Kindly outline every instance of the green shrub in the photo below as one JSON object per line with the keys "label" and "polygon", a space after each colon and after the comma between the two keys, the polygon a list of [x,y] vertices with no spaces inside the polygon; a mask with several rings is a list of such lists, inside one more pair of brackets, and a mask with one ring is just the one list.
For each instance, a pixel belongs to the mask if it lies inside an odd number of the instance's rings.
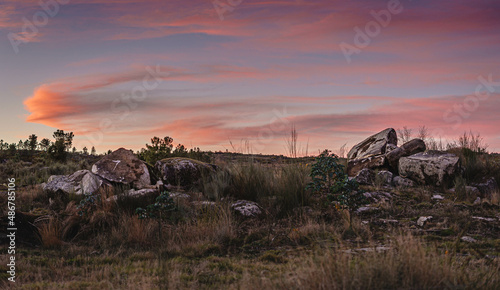
{"label": "green shrub", "polygon": [[352,213],[358,209],[361,206],[367,202],[362,192],[359,188],[359,184],[355,180],[349,179],[344,169],[344,166],[340,164],[338,156],[329,152],[331,151],[325,150],[319,156],[316,160],[316,163],[312,166],[311,173],[312,182],[307,186],[315,192],[321,194],[326,194],[329,200],[334,203],[338,210],[349,210],[349,222],[351,228],[352,226]]}

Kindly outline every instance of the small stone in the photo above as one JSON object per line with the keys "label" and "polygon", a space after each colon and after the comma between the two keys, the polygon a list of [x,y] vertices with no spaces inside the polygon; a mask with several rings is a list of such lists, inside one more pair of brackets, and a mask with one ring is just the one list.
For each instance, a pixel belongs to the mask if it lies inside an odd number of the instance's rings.
{"label": "small stone", "polygon": [[427,221],[431,220],[434,217],[430,216],[426,216],[426,217],[423,216],[421,217],[417,220],[417,225],[421,227],[423,227]]}
{"label": "small stone", "polygon": [[404,178],[400,176],[396,176],[393,178],[393,182],[394,186],[401,188],[412,187],[416,186],[415,185],[414,181],[410,180],[411,179]]}
{"label": "small stone", "polygon": [[239,214],[245,217],[255,217],[261,214],[262,212],[259,205],[257,203],[250,201],[243,200],[239,200],[232,204],[231,207],[234,210]]}
{"label": "small stone", "polygon": [[463,236],[462,238],[461,236],[461,240],[465,242],[472,243],[476,243],[477,241],[477,240],[471,237],[467,236]]}
{"label": "small stone", "polygon": [[444,197],[438,194],[434,195],[432,197],[433,200],[444,200]]}

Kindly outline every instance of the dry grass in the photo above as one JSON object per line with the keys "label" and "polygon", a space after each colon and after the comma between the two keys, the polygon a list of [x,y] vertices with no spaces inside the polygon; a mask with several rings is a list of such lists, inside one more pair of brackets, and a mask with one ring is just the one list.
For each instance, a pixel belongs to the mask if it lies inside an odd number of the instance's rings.
{"label": "dry grass", "polygon": [[40,235],[41,235],[43,247],[46,248],[59,248],[63,245],[60,222],[56,218],[48,217],[45,221],[41,220],[41,225],[38,226]]}
{"label": "dry grass", "polygon": [[377,251],[375,246],[358,251],[347,251],[341,247],[323,250],[307,257],[302,265],[292,264],[284,269],[279,278],[274,280],[261,281],[264,288],[301,289],[455,289],[459,288],[482,289],[497,289],[500,285],[500,278],[497,274],[500,269],[500,260],[496,258],[492,260],[485,259],[475,260],[469,258],[451,255],[446,251],[439,250],[432,246],[428,246],[422,241],[410,235],[400,235],[395,237],[388,247]]}

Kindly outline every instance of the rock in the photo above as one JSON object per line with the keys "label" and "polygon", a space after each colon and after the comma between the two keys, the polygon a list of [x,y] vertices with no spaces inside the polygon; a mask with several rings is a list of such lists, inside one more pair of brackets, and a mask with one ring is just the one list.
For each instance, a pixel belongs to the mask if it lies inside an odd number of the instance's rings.
{"label": "rock", "polygon": [[377,246],[377,247],[352,249],[342,251],[345,253],[350,254],[354,254],[371,252],[375,252],[379,253],[391,250],[391,247],[379,246]]}
{"label": "rock", "polygon": [[382,168],[386,164],[384,155],[381,155],[377,156],[373,156],[365,158],[360,159],[350,160],[348,162],[347,170],[348,176],[356,176],[362,169],[366,168],[371,169],[375,169]]}
{"label": "rock", "polygon": [[480,221],[491,222],[495,222],[498,220],[494,218],[489,218],[481,217],[473,216],[472,219],[478,220]]}
{"label": "rock", "polygon": [[414,139],[405,143],[400,147],[393,150],[385,154],[388,165],[391,171],[397,174],[398,172],[399,160],[401,157],[405,157],[419,153],[423,152],[427,149],[424,141],[420,139]]}
{"label": "rock", "polygon": [[259,205],[257,203],[250,201],[243,200],[239,200],[237,201],[231,205],[231,207],[235,212],[244,217],[255,217],[259,216],[262,212]]}
{"label": "rock", "polygon": [[356,211],[356,213],[360,214],[367,213],[371,213],[375,212],[380,211],[380,209],[376,207],[370,206],[362,206],[364,207],[359,207]]}
{"label": "rock", "polygon": [[158,171],[160,172],[161,178],[165,185],[182,186],[191,186],[199,184],[203,176],[211,174],[215,172],[215,165],[213,165],[192,159],[176,157],[174,158],[169,158],[158,161],[155,166]]}
{"label": "rock", "polygon": [[375,179],[375,173],[373,170],[366,168],[361,169],[358,173],[354,178],[356,181],[357,182],[362,185],[372,185]]}
{"label": "rock", "polygon": [[184,193],[174,192],[175,193],[171,193],[170,196],[171,197],[175,200],[184,199],[189,199],[192,197],[189,195]]}
{"label": "rock", "polygon": [[498,184],[495,179],[496,178],[491,177],[482,183],[474,184],[472,185],[475,187],[479,190],[481,198],[482,197],[491,197],[492,193],[499,192],[499,188]]}
{"label": "rock", "polygon": [[477,240],[471,237],[467,236],[463,236],[462,238],[461,236],[461,240],[465,242],[472,243],[476,243],[477,241]]}
{"label": "rock", "polygon": [[480,205],[481,203],[481,198],[479,197],[477,197],[473,203],[473,205]]}
{"label": "rock", "polygon": [[156,189],[141,189],[139,190],[131,189],[126,191],[122,194],[117,196],[118,195],[115,195],[107,199],[109,202],[109,200],[128,199],[134,199],[147,198],[157,196],[159,195],[159,191]]}
{"label": "rock", "polygon": [[423,227],[427,221],[431,220],[434,217],[430,216],[424,216],[420,217],[417,221],[417,225],[421,227]]}
{"label": "rock", "polygon": [[377,173],[375,177],[375,184],[383,186],[392,186],[393,182],[393,175],[390,171],[384,170],[382,170]]}
{"label": "rock", "polygon": [[397,145],[397,136],[396,132],[393,128],[389,128],[380,132],[369,137],[356,145],[349,151],[348,155],[348,159],[351,160],[365,158],[373,156],[385,154],[387,148],[387,144]]}
{"label": "rock", "polygon": [[459,157],[453,154],[446,153],[435,151],[427,151],[429,152],[420,153],[405,157],[400,158],[399,163],[399,170],[400,176],[411,179],[419,184],[426,185],[440,186],[442,185],[447,186],[453,181],[460,168]]}
{"label": "rock", "polygon": [[[470,186],[465,186],[466,195],[469,196],[480,196],[481,194],[477,187]],[[450,189],[450,192],[454,194],[456,193],[456,189],[455,188],[451,188],[453,189]]]}
{"label": "rock", "polygon": [[97,192],[101,188],[109,189],[113,188],[111,184],[99,176],[98,176],[87,170],[80,170],[70,175],[58,175],[49,177],[48,182],[44,184],[42,188],[46,192],[52,193],[56,193],[61,192],[65,194],[74,194],[81,195],[87,193],[93,193]]}
{"label": "rock", "polygon": [[401,188],[412,187],[416,186],[415,185],[415,182],[409,179],[398,176],[396,176],[393,178],[393,182],[394,186]]}
{"label": "rock", "polygon": [[92,166],[92,172],[111,182],[127,185],[129,185],[136,189],[142,189],[151,186],[151,179],[147,165],[143,161],[139,160],[133,152],[123,148],[121,148],[104,157]]}
{"label": "rock", "polygon": [[370,200],[370,203],[374,203],[382,201],[390,201],[388,200],[392,199],[392,195],[390,193],[386,192],[366,192],[362,194],[366,197],[366,198]]}
{"label": "rock", "polygon": [[444,200],[444,197],[438,194],[434,195],[431,197],[431,199],[436,200]]}

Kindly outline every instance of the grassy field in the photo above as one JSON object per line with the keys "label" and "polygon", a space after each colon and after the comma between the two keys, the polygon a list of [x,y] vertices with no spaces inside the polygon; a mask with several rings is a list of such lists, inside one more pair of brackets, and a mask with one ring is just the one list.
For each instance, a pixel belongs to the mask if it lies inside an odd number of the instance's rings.
{"label": "grassy field", "polygon": [[[389,192],[391,196],[372,203],[368,209],[352,216],[352,228],[348,223],[349,213],[335,208],[325,197],[305,189],[310,180],[311,159],[281,159],[271,161],[239,156],[236,160],[224,157],[214,160],[224,170],[215,177],[204,180],[200,187],[189,189],[174,189],[176,208],[164,222],[138,219],[134,208],[153,202],[128,200],[106,201],[105,196],[121,194],[120,190],[103,194],[103,198],[90,213],[80,216],[77,207],[82,197],[71,196],[66,198],[49,197],[38,186],[24,185],[18,189],[17,206],[38,229],[42,239],[41,246],[17,245],[17,279],[15,284],[7,282],[7,255],[2,255],[0,263],[2,288],[37,289],[266,289],[274,288],[287,289],[500,289],[500,234],[499,193],[474,204],[474,198],[431,187],[399,188],[388,189],[377,186],[362,187],[367,192],[381,191]],[[263,214],[254,218],[243,218],[230,209],[231,202],[239,199],[254,200],[262,206]],[[472,165],[478,170],[488,170],[497,165],[497,156],[483,157]],[[65,165],[60,174],[89,166],[85,161]],[[15,170],[22,184],[23,173],[30,177],[30,165]],[[423,216],[433,216],[423,226],[418,225],[417,220]],[[211,196],[213,203],[197,203],[192,201],[206,201],[205,196]],[[435,193],[443,196],[444,200],[432,199]],[[2,245],[5,254],[8,246]]]}

